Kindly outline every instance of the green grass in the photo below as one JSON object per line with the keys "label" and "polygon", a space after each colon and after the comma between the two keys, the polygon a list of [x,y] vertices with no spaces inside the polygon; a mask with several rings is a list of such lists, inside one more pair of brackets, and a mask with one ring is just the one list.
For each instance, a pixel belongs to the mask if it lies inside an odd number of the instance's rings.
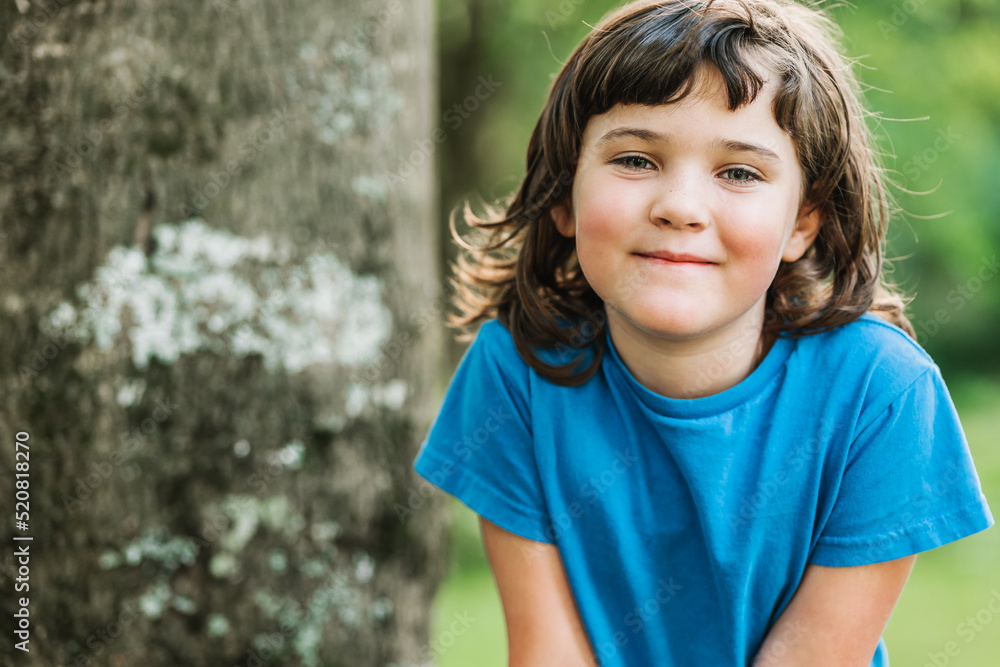
{"label": "green grass", "polygon": [[461,503],[451,498],[454,520],[452,528],[452,555],[449,574],[435,601],[435,616],[432,634],[432,648],[437,646],[438,667],[507,667],[507,651],[505,625],[498,591],[484,554],[476,515]]}
{"label": "green grass", "polygon": [[[995,528],[920,555],[884,635],[893,667],[997,667],[1000,663],[1000,613],[993,613],[987,607],[994,595],[993,609],[1000,609],[1000,529]],[[453,515],[451,571],[436,599],[433,639],[439,641],[438,665],[442,667],[505,667],[507,658],[504,621],[498,594],[482,548],[476,514],[452,498]],[[972,380],[956,384],[951,388],[985,492],[996,518],[1000,516],[1000,384]],[[459,629],[462,613],[475,620],[459,635],[449,636],[452,627]],[[974,627],[966,618],[980,616]]]}
{"label": "green grass", "polygon": [[[884,635],[893,667],[996,667],[1000,662],[1000,614],[986,608],[995,592],[1000,596],[1000,531],[995,527],[981,533],[920,555]],[[997,446],[1000,429],[1000,386],[980,381],[968,381],[952,387],[952,394],[962,420],[981,482],[995,518],[1000,518],[1000,450]],[[981,612],[984,622],[976,632],[970,625],[958,626]],[[994,600],[993,609],[1000,609],[1000,602]],[[952,655],[945,652],[950,642]]]}

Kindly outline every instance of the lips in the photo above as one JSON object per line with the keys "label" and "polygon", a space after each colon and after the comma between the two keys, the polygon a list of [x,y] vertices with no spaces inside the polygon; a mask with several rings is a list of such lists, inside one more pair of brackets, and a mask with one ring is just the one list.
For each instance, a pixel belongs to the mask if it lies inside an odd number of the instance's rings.
{"label": "lips", "polygon": [[634,253],[641,257],[659,260],[680,264],[698,264],[711,265],[716,263],[706,258],[690,254],[682,253],[674,253],[663,250],[658,251],[642,252]]}

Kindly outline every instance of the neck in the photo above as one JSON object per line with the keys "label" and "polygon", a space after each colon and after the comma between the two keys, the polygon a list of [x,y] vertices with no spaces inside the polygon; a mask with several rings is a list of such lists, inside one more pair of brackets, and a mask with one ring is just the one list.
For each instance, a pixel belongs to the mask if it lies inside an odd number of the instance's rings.
{"label": "neck", "polygon": [[763,332],[763,311],[708,336],[692,340],[676,340],[658,336],[637,327],[609,308],[608,317],[609,331],[616,350],[633,377],[646,388],[667,398],[690,399],[704,397],[719,393],[734,386],[750,375],[768,353],[777,337]]}

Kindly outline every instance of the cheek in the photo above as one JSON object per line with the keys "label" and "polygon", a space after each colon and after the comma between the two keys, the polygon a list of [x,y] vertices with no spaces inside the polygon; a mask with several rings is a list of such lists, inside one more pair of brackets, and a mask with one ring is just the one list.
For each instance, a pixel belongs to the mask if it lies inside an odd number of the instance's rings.
{"label": "cheek", "polygon": [[768,230],[762,233],[754,234],[741,234],[731,241],[728,245],[736,250],[741,258],[758,263],[766,263],[775,261],[779,257],[782,239],[780,235]]}
{"label": "cheek", "polygon": [[586,183],[581,183],[581,190],[589,193],[576,199],[575,203],[577,230],[577,252],[580,263],[585,273],[607,267],[617,253],[627,249],[627,242],[630,214],[622,204],[626,200],[617,188],[591,188],[588,192]]}
{"label": "cheek", "polygon": [[775,227],[748,225],[737,231],[731,231],[723,241],[731,257],[741,265],[745,279],[759,289],[769,286],[775,275],[780,264],[781,254],[784,238],[782,229]]}

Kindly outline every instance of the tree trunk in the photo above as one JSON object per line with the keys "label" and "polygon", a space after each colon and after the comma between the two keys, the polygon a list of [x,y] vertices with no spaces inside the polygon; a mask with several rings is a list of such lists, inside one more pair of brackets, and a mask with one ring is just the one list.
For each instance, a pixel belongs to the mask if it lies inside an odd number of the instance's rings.
{"label": "tree trunk", "polygon": [[435,80],[430,0],[340,0],[123,2],[0,2],[0,216],[0,429],[3,507],[12,510],[18,489],[30,495],[25,524],[0,523],[3,616],[28,629],[0,634],[0,654],[20,665],[405,665],[425,662],[432,595],[445,571],[441,497],[426,501],[411,466],[441,384],[440,288],[433,169],[392,172],[433,130]]}

